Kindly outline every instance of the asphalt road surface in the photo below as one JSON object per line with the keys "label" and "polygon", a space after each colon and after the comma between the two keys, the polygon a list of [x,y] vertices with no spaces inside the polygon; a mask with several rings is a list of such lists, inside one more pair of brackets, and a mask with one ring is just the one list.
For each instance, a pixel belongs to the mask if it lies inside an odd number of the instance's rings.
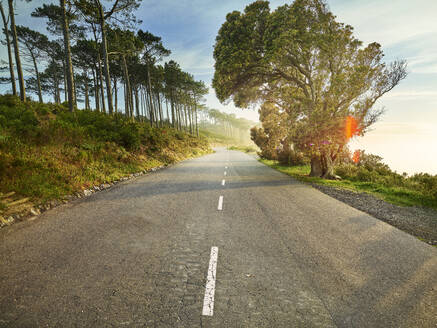
{"label": "asphalt road surface", "polygon": [[20,223],[0,231],[0,327],[433,327],[437,327],[437,249],[432,247],[393,227],[265,166],[250,156],[239,152],[218,149],[216,153],[181,163],[172,167],[118,185],[110,189],[53,209],[34,221]]}

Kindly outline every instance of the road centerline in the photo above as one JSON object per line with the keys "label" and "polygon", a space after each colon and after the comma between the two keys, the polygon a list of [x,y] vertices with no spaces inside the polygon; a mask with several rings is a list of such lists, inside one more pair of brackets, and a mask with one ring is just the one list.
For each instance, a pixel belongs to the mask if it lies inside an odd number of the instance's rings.
{"label": "road centerline", "polygon": [[221,211],[223,207],[223,197],[222,194],[219,198],[218,205],[218,210]]}
{"label": "road centerline", "polygon": [[213,316],[214,300],[215,291],[216,273],[218,253],[218,247],[213,246],[211,249],[209,265],[208,269],[207,280],[205,289],[205,293],[203,305],[202,315],[209,316]]}
{"label": "road centerline", "polygon": [[225,179],[223,179],[222,182],[222,186],[226,185],[225,184]]}

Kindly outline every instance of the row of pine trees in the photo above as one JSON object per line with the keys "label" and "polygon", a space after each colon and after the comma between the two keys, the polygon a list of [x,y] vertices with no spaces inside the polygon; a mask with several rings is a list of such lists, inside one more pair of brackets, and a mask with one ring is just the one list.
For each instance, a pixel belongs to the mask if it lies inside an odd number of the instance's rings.
{"label": "row of pine trees", "polygon": [[120,113],[138,121],[147,121],[153,126],[170,125],[180,130],[184,129],[194,134],[198,134],[198,113],[200,101],[208,91],[203,81],[196,81],[191,74],[184,72],[176,62],[172,60],[161,64],[164,58],[170,55],[170,50],[165,48],[160,37],[136,28],[141,23],[134,14],[142,0],[59,0],[59,4],[43,4],[30,14],[45,21],[48,35],[43,34],[28,27],[15,24],[15,6],[15,0],[7,0],[7,7],[0,1],[0,8],[3,24],[3,32],[8,53],[8,67],[3,67],[3,71],[9,71],[9,78],[1,77],[1,82],[10,84],[14,95],[19,95],[22,101],[27,101],[26,93],[36,95],[39,101],[43,103],[43,96],[52,98],[55,103],[67,102],[70,111],[74,111],[80,101],[85,109],[91,109],[111,115]]}

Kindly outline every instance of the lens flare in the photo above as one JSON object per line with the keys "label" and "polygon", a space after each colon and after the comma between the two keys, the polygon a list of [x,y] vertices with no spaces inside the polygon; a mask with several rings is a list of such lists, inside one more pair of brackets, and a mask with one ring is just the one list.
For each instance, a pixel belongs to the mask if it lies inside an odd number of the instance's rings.
{"label": "lens flare", "polygon": [[355,150],[354,154],[353,155],[352,160],[354,163],[358,163],[360,160],[360,152],[359,150]]}
{"label": "lens flare", "polygon": [[359,130],[358,129],[358,124],[354,117],[350,116],[347,116],[346,120],[345,129],[345,135],[347,139],[348,140],[353,137],[353,136],[358,134]]}

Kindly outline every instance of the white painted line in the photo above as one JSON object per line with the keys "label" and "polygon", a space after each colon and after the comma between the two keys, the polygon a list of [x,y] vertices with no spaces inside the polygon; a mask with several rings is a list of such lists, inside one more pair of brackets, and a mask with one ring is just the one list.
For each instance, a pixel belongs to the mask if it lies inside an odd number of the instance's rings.
{"label": "white painted line", "polygon": [[222,182],[222,186],[226,185],[225,184],[225,180],[223,178]]}
{"label": "white painted line", "polygon": [[223,196],[220,196],[219,199],[218,206],[218,210],[221,211],[223,207]]}
{"label": "white painted line", "polygon": [[226,169],[229,167],[225,166],[225,170]]}
{"label": "white painted line", "polygon": [[228,175],[227,174],[226,170],[224,173],[224,176]]}
{"label": "white painted line", "polygon": [[209,316],[213,316],[214,300],[215,289],[216,273],[217,263],[218,251],[218,247],[212,247],[211,250],[210,259],[206,284],[204,300],[203,305],[202,315]]}

